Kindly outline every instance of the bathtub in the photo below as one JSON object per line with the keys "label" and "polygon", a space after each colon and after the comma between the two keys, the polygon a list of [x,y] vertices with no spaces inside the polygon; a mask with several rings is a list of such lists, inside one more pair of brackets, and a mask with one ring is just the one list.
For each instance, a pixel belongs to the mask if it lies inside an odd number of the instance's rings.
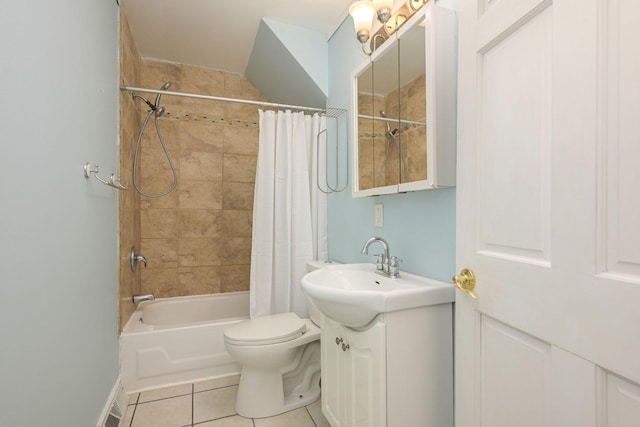
{"label": "bathtub", "polygon": [[240,374],[240,366],[230,357],[225,348],[223,332],[227,327],[249,318],[249,292],[234,292],[200,296],[170,298],[141,303],[126,324],[120,337],[120,374],[123,387],[127,392],[132,392],[236,374]]}

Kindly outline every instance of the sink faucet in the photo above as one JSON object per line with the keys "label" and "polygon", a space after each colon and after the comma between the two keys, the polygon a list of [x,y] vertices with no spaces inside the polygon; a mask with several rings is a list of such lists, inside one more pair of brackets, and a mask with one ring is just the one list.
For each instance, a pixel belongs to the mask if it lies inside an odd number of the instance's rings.
{"label": "sink faucet", "polygon": [[374,236],[368,239],[364,244],[362,248],[361,253],[364,255],[368,254],[368,249],[371,244],[375,242],[379,242],[383,248],[383,254],[375,255],[378,257],[376,265],[377,265],[376,272],[379,274],[388,275],[389,270],[388,266],[389,260],[389,247],[387,242],[383,238]]}

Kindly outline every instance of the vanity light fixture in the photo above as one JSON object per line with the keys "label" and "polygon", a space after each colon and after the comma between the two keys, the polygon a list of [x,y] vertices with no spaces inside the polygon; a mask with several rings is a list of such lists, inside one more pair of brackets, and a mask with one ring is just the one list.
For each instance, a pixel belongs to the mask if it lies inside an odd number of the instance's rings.
{"label": "vanity light fixture", "polygon": [[373,0],[373,5],[375,10],[377,14],[378,21],[384,24],[388,21],[391,16],[392,9],[393,5],[393,0]]}
{"label": "vanity light fixture", "polygon": [[[361,0],[353,3],[349,9],[349,13],[353,19],[356,35],[362,46],[363,52],[367,55],[371,55],[379,46],[383,42],[388,38],[418,10],[430,0],[408,0],[394,13],[391,12],[393,5],[393,0]],[[382,28],[377,31],[372,38],[370,36],[374,15],[376,15],[379,22],[382,24]],[[371,39],[369,52],[365,48],[365,44]]]}
{"label": "vanity light fixture", "polygon": [[349,9],[349,13],[353,18],[355,30],[357,38],[363,45],[368,41],[370,34],[372,23],[372,19],[375,13],[375,9],[372,2],[369,0],[360,0],[362,1],[357,1],[352,4]]}

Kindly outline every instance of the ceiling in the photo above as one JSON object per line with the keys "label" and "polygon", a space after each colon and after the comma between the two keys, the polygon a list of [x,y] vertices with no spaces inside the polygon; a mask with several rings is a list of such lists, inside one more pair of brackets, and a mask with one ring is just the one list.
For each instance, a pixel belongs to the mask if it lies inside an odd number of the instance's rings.
{"label": "ceiling", "polygon": [[287,24],[320,32],[329,38],[348,15],[348,8],[353,0],[255,0],[250,2],[210,0],[121,0],[120,4],[126,15],[139,53],[143,58],[161,60],[205,67],[244,75],[261,19],[267,18]]}

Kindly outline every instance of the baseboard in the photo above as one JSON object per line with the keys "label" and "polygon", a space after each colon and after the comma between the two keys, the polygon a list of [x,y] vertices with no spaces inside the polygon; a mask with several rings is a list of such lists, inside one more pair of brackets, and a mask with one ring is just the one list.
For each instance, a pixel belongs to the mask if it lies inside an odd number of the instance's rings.
{"label": "baseboard", "polygon": [[125,416],[129,397],[124,391],[120,383],[120,379],[119,376],[111,391],[100,416],[97,427],[122,427],[122,422]]}

